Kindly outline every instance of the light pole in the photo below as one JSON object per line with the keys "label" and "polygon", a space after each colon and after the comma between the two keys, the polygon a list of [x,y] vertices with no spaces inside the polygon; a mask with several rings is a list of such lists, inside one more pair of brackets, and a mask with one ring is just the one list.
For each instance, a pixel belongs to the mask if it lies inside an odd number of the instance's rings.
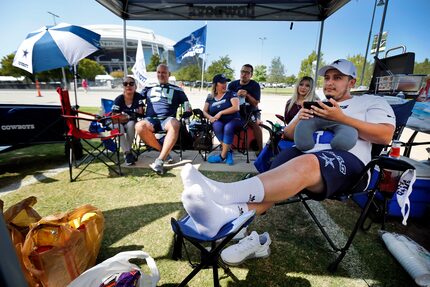
{"label": "light pole", "polygon": [[261,59],[260,63],[263,64],[263,53],[264,41],[268,39],[265,37],[259,37],[259,38],[261,41]]}
{"label": "light pole", "polygon": [[363,67],[360,80],[360,86],[362,86],[365,70],[367,62],[368,51],[372,33],[374,19],[376,8],[377,6],[381,6],[384,5],[384,0],[375,0],[375,3],[373,9],[372,18],[369,31],[368,38],[364,60]]}
{"label": "light pole", "polygon": [[61,18],[59,16],[49,11],[47,11],[47,13],[52,15],[53,17],[54,25],[56,25],[56,18]]}
{"label": "light pole", "polygon": [[387,9],[389,0],[385,0],[385,2],[383,14],[381,22],[380,29],[378,37],[378,41],[376,49],[375,57],[378,57],[380,47],[380,43],[381,43],[384,26]]}

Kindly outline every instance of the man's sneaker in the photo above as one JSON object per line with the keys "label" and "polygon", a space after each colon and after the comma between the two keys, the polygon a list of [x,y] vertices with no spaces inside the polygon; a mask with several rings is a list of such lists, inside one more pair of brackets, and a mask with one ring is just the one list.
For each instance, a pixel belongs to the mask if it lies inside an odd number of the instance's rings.
{"label": "man's sneaker", "polygon": [[226,161],[226,159],[222,159],[220,154],[216,154],[218,155],[213,155],[209,156],[207,160],[209,164],[210,163],[225,163]]}
{"label": "man's sneaker", "polygon": [[249,235],[247,229],[247,227],[242,228],[235,236],[234,236],[232,240],[234,241],[238,241],[244,238]]}
{"label": "man's sneaker", "polygon": [[233,150],[232,152],[231,150],[227,152],[226,161],[227,164],[229,165],[233,165],[234,163],[233,154]]}
{"label": "man's sneaker", "polygon": [[171,154],[169,154],[166,159],[165,161],[169,164],[171,164],[175,161],[174,160],[170,155]]}
{"label": "man's sneaker", "polygon": [[164,170],[164,161],[158,158],[153,162],[155,163],[150,164],[151,169],[155,171],[157,174],[162,175],[163,175],[165,171]]}
{"label": "man's sneaker", "polygon": [[267,258],[270,254],[270,248],[271,240],[269,234],[266,232],[260,235],[259,236],[257,232],[253,231],[250,235],[241,240],[236,244],[230,246],[222,251],[221,257],[224,262],[229,265],[239,265],[247,259],[254,258]]}
{"label": "man's sneaker", "polygon": [[136,161],[136,158],[134,156],[131,152],[129,152],[125,154],[125,162],[127,166],[134,165]]}

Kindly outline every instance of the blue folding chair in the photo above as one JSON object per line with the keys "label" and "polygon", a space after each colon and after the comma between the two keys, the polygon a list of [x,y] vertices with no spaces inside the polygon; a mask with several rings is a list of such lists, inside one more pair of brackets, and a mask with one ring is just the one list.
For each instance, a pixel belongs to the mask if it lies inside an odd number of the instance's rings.
{"label": "blue folding chair", "polygon": [[[213,281],[215,287],[219,286],[218,267],[222,267],[224,271],[232,277],[234,276],[229,269],[220,259],[220,252],[233,238],[241,229],[249,225],[255,217],[255,210],[250,211],[246,212],[234,220],[225,224],[214,237],[208,237],[201,234],[197,231],[195,224],[191,217],[188,214],[179,220],[172,218],[171,221],[172,228],[175,234],[173,254],[172,255],[172,259],[177,260],[182,258],[182,246],[184,247],[190,264],[193,268],[192,272],[177,286],[184,286],[199,272],[204,268],[212,267],[213,271]],[[195,246],[200,252],[201,263],[196,264],[192,263],[185,245],[184,239],[185,239]],[[210,250],[206,249],[203,244],[210,244]]]}

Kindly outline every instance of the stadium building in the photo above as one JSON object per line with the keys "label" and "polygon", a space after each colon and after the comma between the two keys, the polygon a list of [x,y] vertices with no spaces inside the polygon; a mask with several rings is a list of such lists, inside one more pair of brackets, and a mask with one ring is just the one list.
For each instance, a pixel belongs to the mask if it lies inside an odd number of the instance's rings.
{"label": "stadium building", "polygon": [[[126,36],[127,40],[127,67],[130,68],[134,65],[135,61],[138,40],[141,40],[144,54],[145,62],[148,66],[151,56],[155,54],[159,55],[161,60],[167,60],[170,70],[173,71],[177,69],[173,46],[176,42],[165,37],[156,34],[151,30],[139,27],[127,26]],[[87,25],[86,28],[101,35],[101,45],[102,49],[87,57],[96,61],[105,67],[107,73],[118,70],[122,71],[124,66],[123,61],[123,25]]]}

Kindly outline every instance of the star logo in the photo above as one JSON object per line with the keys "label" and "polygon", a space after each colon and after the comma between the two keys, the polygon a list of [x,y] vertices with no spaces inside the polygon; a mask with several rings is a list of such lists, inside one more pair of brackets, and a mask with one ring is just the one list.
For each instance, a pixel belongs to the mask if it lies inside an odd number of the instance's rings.
{"label": "star logo", "polygon": [[23,56],[26,57],[27,57],[28,53],[30,53],[26,50],[23,51]]}
{"label": "star logo", "polygon": [[186,41],[190,46],[195,46],[199,41],[199,37],[195,37],[194,33],[193,35],[192,33],[190,36],[190,39]]}
{"label": "star logo", "polygon": [[337,60],[333,62],[333,65],[336,65],[340,63],[342,61],[339,60]]}
{"label": "star logo", "polygon": [[332,168],[336,168],[334,166],[333,160],[334,162],[335,158],[332,158],[328,157],[324,152],[322,156],[319,157],[323,159],[324,159],[325,163],[325,166],[323,167],[326,167],[330,165]]}

